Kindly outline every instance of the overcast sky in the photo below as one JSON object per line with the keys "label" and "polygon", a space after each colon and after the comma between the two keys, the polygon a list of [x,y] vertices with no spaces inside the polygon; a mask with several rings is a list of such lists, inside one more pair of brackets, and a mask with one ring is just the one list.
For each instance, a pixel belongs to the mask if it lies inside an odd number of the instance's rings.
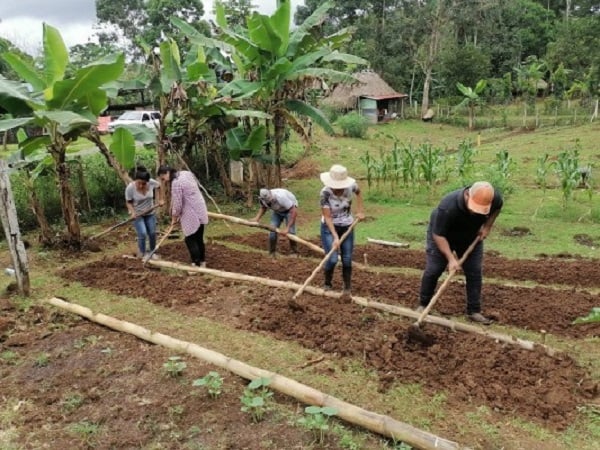
{"label": "overcast sky", "polygon": [[[0,37],[4,37],[29,53],[37,53],[41,50],[42,28],[42,23],[46,22],[59,30],[65,42],[68,47],[80,43],[86,43],[94,32],[92,26],[95,20],[95,0],[0,0]],[[259,12],[268,14],[275,10],[276,0],[254,0],[253,3],[258,6]],[[205,17],[213,10],[213,0],[203,0]],[[305,0],[292,0],[292,12],[296,9],[297,5],[303,4]]]}

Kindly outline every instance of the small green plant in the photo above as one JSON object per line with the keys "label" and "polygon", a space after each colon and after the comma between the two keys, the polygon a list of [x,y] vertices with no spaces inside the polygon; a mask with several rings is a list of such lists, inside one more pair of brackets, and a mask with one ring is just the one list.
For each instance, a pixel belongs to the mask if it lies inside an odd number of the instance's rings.
{"label": "small green plant", "polygon": [[15,352],[10,350],[6,350],[1,353],[0,354],[0,359],[4,361],[9,364],[16,364],[17,361],[19,357],[18,353]]}
{"label": "small green plant", "polygon": [[241,397],[242,406],[241,410],[250,414],[254,422],[258,422],[262,420],[265,414],[270,408],[270,400],[274,393],[267,388],[270,383],[270,379],[261,377],[254,380],[248,384]]}
{"label": "small green plant", "polygon": [[81,394],[77,393],[72,393],[64,397],[62,401],[61,400],[62,409],[67,412],[71,412],[79,408],[84,402],[84,398]]}
{"label": "small green plant", "polygon": [[177,356],[171,356],[167,362],[163,364],[163,368],[165,372],[169,377],[176,378],[182,375],[183,371],[186,369],[187,365],[182,359],[181,357]]}
{"label": "small green plant", "polygon": [[211,371],[202,378],[197,379],[193,381],[192,386],[205,386],[209,394],[212,398],[216,398],[222,393],[223,379],[217,371]]}
{"label": "small green plant", "polygon": [[37,367],[44,367],[48,365],[49,361],[49,356],[51,356],[47,353],[43,352],[38,355],[35,359],[34,364]]}
{"label": "small green plant", "polygon": [[575,324],[596,323],[600,323],[600,307],[593,307],[589,314],[586,316],[575,319],[572,323]]}
{"label": "small green plant", "polygon": [[69,425],[68,429],[70,433],[79,437],[83,441],[90,445],[94,438],[98,434],[100,427],[98,424],[84,420],[79,422]]}
{"label": "small green plant", "polygon": [[305,408],[305,416],[299,419],[298,423],[305,428],[313,432],[316,442],[323,444],[326,432],[329,430],[329,418],[337,414],[337,409],[330,407],[309,406]]}

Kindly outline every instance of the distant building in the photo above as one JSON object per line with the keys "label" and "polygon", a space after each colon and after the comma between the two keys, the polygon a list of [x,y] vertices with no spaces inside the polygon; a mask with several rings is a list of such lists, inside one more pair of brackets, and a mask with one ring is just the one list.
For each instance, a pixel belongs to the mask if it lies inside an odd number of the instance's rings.
{"label": "distant building", "polygon": [[337,109],[346,112],[353,111],[357,111],[368,119],[372,123],[381,122],[399,117],[403,117],[404,109],[404,99],[408,97],[408,94],[399,93],[389,86],[378,74],[371,70],[364,70],[352,75],[356,78],[357,83],[351,84],[340,84],[335,87],[330,94],[321,101],[321,105]]}

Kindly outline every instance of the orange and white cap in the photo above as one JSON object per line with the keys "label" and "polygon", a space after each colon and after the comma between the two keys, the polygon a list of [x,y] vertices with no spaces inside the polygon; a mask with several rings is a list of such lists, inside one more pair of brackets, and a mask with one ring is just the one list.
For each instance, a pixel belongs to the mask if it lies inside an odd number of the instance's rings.
{"label": "orange and white cap", "polygon": [[469,193],[467,205],[468,209],[477,214],[485,215],[489,214],[494,197],[494,188],[489,182],[483,181],[477,181],[469,189],[468,193]]}

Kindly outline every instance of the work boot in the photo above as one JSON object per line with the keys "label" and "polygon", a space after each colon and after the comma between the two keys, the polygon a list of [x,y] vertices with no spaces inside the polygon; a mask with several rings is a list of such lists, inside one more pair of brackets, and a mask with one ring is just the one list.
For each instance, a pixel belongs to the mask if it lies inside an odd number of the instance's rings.
{"label": "work boot", "polygon": [[297,257],[299,257],[298,247],[298,243],[295,241],[290,240],[290,247],[292,254],[292,256]]}
{"label": "work boot", "polygon": [[276,257],[276,251],[277,241],[276,239],[274,240],[269,239],[268,243],[269,255],[271,257]]}
{"label": "work boot", "polygon": [[328,269],[330,270],[325,269],[324,272],[324,282],[323,289],[327,291],[331,290],[333,288],[332,285],[332,281],[334,269]]}
{"label": "work boot", "polygon": [[343,288],[343,295],[346,296],[350,296],[351,294],[351,284],[352,268],[351,266],[347,267],[343,266],[342,268]]}
{"label": "work boot", "polygon": [[490,325],[493,321],[490,319],[484,316],[479,312],[475,312],[477,313],[472,313],[467,315],[468,319],[474,322],[484,325]]}

